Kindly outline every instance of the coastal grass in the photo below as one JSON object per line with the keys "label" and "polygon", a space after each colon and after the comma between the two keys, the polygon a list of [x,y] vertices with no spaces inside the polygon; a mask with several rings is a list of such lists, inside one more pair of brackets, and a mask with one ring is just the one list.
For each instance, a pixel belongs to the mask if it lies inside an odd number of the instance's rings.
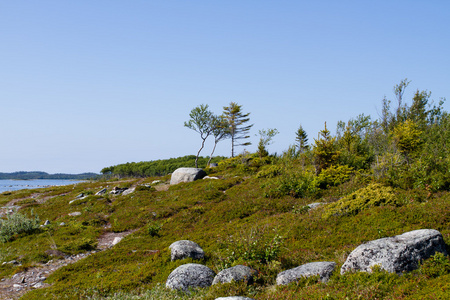
{"label": "coastal grass", "polygon": [[[97,239],[105,232],[135,230],[114,247],[91,255],[84,259],[55,271],[45,280],[52,286],[28,292],[22,299],[214,299],[218,297],[239,295],[259,299],[439,299],[450,294],[448,258],[435,257],[424,262],[418,270],[400,276],[376,270],[372,273],[353,273],[340,275],[339,270],[349,253],[361,243],[418,229],[431,228],[442,232],[446,245],[450,245],[450,193],[445,191],[429,195],[418,189],[389,191],[394,198],[396,205],[370,205],[350,214],[328,214],[330,203],[338,203],[340,198],[349,197],[372,183],[363,176],[355,174],[343,183],[322,189],[320,193],[301,197],[289,193],[275,197],[266,197],[267,186],[273,186],[281,175],[278,168],[268,169],[264,164],[243,166],[233,161],[219,163],[218,169],[207,169],[209,175],[220,178],[178,184],[158,191],[154,188],[140,188],[128,195],[94,194],[102,188],[152,186],[154,180],[162,180],[165,185],[170,177],[95,181],[69,186],[0,195],[0,204],[19,198],[22,205],[21,213],[29,215],[32,209],[43,221],[48,219],[51,223],[31,235],[19,236],[12,241],[0,244],[0,262],[15,260],[22,262],[22,267],[10,264],[0,265],[0,276],[4,277],[22,271],[23,267],[58,259],[49,255],[49,250],[58,250],[68,255],[93,251],[97,246]],[[259,271],[253,284],[234,283],[215,286],[185,294],[165,289],[164,285],[168,276],[176,267],[189,262],[205,264],[217,273],[225,268],[239,264],[245,264]],[[337,270],[326,285],[314,278],[306,279],[286,286],[275,286],[276,275],[281,271],[314,261],[333,261],[338,264]],[[205,250],[206,257],[199,261],[188,259],[172,262],[168,248],[171,243],[185,239],[195,241]],[[313,210],[304,207],[313,202],[325,203]],[[75,198],[82,193],[88,197],[81,199]],[[74,212],[81,212],[80,216],[69,216]],[[33,201],[46,197],[45,201]]]}

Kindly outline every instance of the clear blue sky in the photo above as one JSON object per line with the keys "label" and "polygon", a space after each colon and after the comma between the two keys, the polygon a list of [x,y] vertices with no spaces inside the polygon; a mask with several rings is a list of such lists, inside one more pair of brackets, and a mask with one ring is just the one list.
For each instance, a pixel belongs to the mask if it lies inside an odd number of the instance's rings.
{"label": "clear blue sky", "polygon": [[[0,127],[1,131],[0,172],[41,170],[51,173],[63,172],[76,173],[91,171],[98,172],[104,167],[121,163],[152,160],[196,154],[201,142],[199,135],[183,126],[191,109],[200,104],[208,104],[215,113],[221,113],[222,107],[233,101],[243,105],[243,111],[251,113],[253,145],[246,148],[251,152],[256,151],[258,129],[277,128],[280,132],[268,151],[281,153],[294,143],[295,132],[301,123],[312,141],[326,121],[333,133],[338,120],[346,121],[363,113],[377,120],[383,96],[394,99],[392,88],[404,78],[412,80],[404,98],[409,100],[416,89],[431,91],[435,102],[441,97],[450,98],[450,1],[381,0],[377,1],[191,1],[56,0],[22,1],[0,1]],[[230,156],[230,140],[220,143],[216,155]],[[207,156],[212,148],[209,143],[201,154]]]}

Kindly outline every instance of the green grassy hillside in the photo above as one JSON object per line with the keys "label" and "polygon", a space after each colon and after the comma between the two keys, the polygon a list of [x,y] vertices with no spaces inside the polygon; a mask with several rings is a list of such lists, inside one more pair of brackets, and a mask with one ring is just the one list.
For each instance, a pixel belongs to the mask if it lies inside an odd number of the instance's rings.
{"label": "green grassy hillside", "polygon": [[[206,179],[169,186],[170,175],[161,177],[88,182],[75,185],[4,193],[0,195],[0,206],[11,204],[21,207],[19,212],[27,216],[38,215],[41,221],[49,220],[52,224],[31,231],[13,235],[8,242],[0,243],[0,262],[16,260],[23,265],[0,264],[0,277],[7,278],[48,261],[62,259],[52,255],[57,250],[67,255],[92,252],[99,247],[98,239],[108,232],[123,232],[135,230],[116,245],[56,270],[45,281],[49,287],[32,290],[23,295],[21,299],[213,299],[217,297],[238,295],[261,299],[443,299],[450,296],[450,262],[448,258],[436,256],[424,262],[418,270],[403,275],[391,274],[376,269],[372,274],[360,273],[341,275],[336,271],[327,285],[312,277],[281,288],[275,285],[276,276],[281,271],[314,261],[335,261],[339,269],[350,252],[361,243],[418,229],[431,228],[441,232],[447,245],[450,245],[450,193],[444,190],[435,191],[419,187],[407,189],[388,185],[385,181],[376,179],[370,172],[342,170],[316,175],[309,171],[302,158],[282,157],[266,157],[261,159],[256,155],[246,155],[222,161],[216,169],[206,169],[209,176],[215,176],[220,179]],[[242,283],[224,284],[186,294],[165,290],[164,285],[169,273],[180,265],[194,261],[190,259],[172,262],[168,246],[175,241],[185,239],[195,241],[205,250],[206,258],[196,263],[205,264],[216,272],[239,263],[254,267],[259,273],[254,283],[248,286]],[[109,191],[114,187],[137,187],[134,193],[126,195],[94,195],[104,187]],[[314,202],[325,203],[315,209],[308,209],[307,205]],[[87,197],[75,200],[81,192]],[[80,216],[69,216],[74,212],[80,212]],[[365,201],[366,197],[377,201]],[[163,182],[152,183],[155,179]]]}

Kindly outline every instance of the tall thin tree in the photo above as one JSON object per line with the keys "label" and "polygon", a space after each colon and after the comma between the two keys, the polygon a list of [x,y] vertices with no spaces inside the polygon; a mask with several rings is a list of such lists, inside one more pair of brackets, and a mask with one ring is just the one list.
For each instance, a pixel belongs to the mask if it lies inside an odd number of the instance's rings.
{"label": "tall thin tree", "polygon": [[248,134],[253,124],[249,125],[244,125],[251,119],[248,117],[250,113],[243,114],[242,110],[242,106],[234,102],[230,102],[229,106],[223,108],[224,110],[223,115],[228,122],[229,130],[229,134],[231,138],[231,156],[234,157],[235,153],[235,147],[240,146],[246,146],[251,145],[251,142],[247,142],[243,141],[250,137]]}
{"label": "tall thin tree", "polygon": [[212,134],[214,137],[214,145],[209,159],[207,165],[209,166],[217,145],[220,141],[225,139],[229,137],[229,128],[227,120],[222,115],[220,116],[214,116],[214,118]]}
{"label": "tall thin tree", "polygon": [[195,131],[199,133],[202,140],[201,146],[196,156],[195,163],[195,167],[198,168],[198,158],[200,153],[204,147],[205,142],[208,137],[212,134],[214,127],[214,116],[212,112],[208,110],[208,105],[203,105],[203,104],[199,106],[192,109],[189,115],[191,119],[187,122],[184,122],[184,126]]}

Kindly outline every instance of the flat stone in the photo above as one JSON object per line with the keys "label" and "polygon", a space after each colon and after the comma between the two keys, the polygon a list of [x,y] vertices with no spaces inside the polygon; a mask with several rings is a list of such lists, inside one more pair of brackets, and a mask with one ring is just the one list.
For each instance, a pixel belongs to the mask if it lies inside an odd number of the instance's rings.
{"label": "flat stone", "polygon": [[279,273],[276,279],[277,285],[286,285],[292,282],[294,282],[302,278],[307,277],[315,276],[319,275],[321,282],[327,282],[335,269],[337,263],[331,262],[311,262],[313,263],[308,263],[295,268],[284,271]]}
{"label": "flat stone", "polygon": [[80,216],[81,214],[81,212],[73,212],[68,214],[70,216]]}

